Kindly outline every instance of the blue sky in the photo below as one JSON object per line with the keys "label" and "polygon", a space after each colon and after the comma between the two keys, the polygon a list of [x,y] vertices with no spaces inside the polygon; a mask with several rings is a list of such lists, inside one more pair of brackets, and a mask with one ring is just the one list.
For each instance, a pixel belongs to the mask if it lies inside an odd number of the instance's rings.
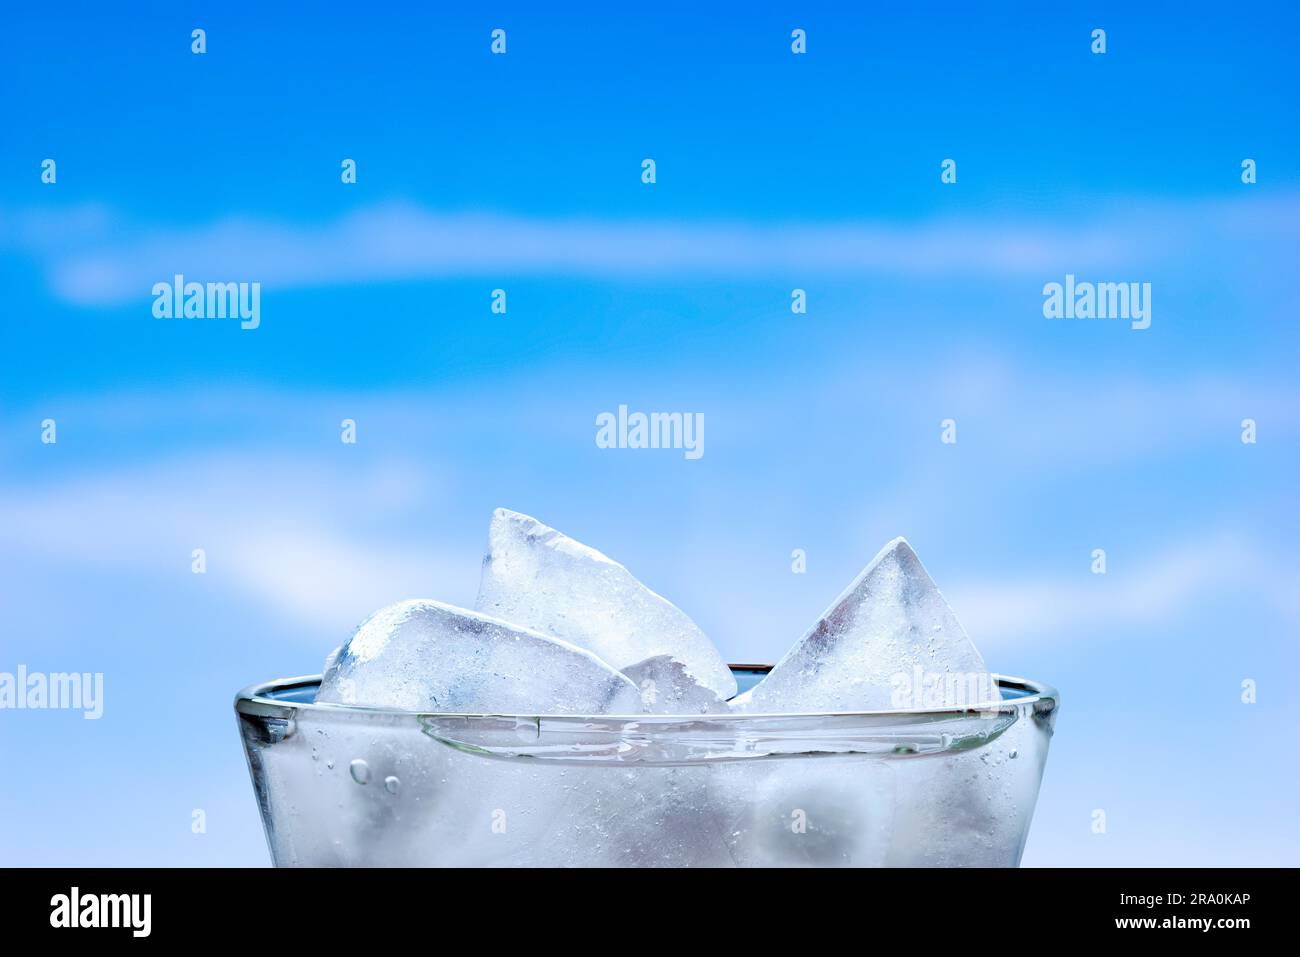
{"label": "blue sky", "polygon": [[[694,616],[732,660],[776,659],[888,538],[907,535],[993,668],[1057,684],[1065,700],[1025,863],[1294,864],[1300,843],[1288,797],[1300,781],[1272,744],[1297,695],[1297,331],[1300,180],[1292,7],[1265,4],[1245,15],[1202,5],[958,5],[845,13],[830,5],[612,10],[501,5],[415,12],[395,7],[144,4],[122,9],[78,6],[13,13],[0,41],[4,128],[0,157],[0,599],[9,626],[0,638],[0,669],[104,671],[105,717],[0,711],[0,754],[24,772],[0,787],[0,819],[24,823],[0,845],[1,863],[262,863],[267,859],[228,701],[239,686],[309,670],[372,608],[406,596],[472,602],[490,509],[523,509],[614,556]],[[149,288],[174,275],[262,283],[262,326],[154,320]],[[1041,287],[1065,277],[1152,283],[1152,326],[1044,319]],[[618,406],[706,414],[706,455],[595,448],[594,417]],[[488,53],[492,28],[507,29],[508,54]],[[790,55],[792,28],[808,30],[808,54]],[[358,421],[357,445],[338,441],[342,418]],[[791,289],[807,289],[808,314],[790,313]],[[1092,549],[1107,549],[1108,574],[1090,574]],[[194,547],[208,550],[208,574],[190,574]],[[1088,52],[1093,28],[1107,29],[1107,54]],[[790,574],[792,549],[807,550],[808,574]],[[40,444],[44,418],[58,420],[58,444]],[[207,810],[208,833],[190,833],[191,809]],[[189,52],[193,28],[207,29],[208,53]],[[1259,681],[1258,704],[1239,702],[1245,678]],[[343,158],[357,160],[357,184],[339,183]],[[957,444],[939,442],[942,419],[957,420]],[[508,291],[508,313],[490,312],[492,289]],[[944,158],[957,160],[957,184],[939,182]],[[1246,417],[1258,421],[1258,444],[1239,441]],[[1241,183],[1242,159],[1257,160],[1258,183]],[[40,182],[44,158],[57,160],[57,184]],[[1107,810],[1108,834],[1090,832],[1095,808]],[[639,181],[644,158],[657,160],[657,183]]]}

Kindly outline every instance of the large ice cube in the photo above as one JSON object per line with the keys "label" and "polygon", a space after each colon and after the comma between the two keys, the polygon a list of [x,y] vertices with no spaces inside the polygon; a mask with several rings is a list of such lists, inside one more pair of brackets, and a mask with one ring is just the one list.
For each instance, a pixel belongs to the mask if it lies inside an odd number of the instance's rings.
{"label": "large ice cube", "polygon": [[644,710],[650,713],[676,715],[711,714],[730,712],[726,702],[713,690],[704,686],[682,662],[669,655],[658,655],[624,668],[622,672],[639,687]]}
{"label": "large ice cube", "polygon": [[730,703],[734,709],[752,712],[823,712],[976,705],[996,697],[985,664],[912,549],[902,537],[888,544],[759,684]]}
{"label": "large ice cube", "polygon": [[678,608],[640,583],[622,565],[526,515],[498,508],[493,515],[476,608],[483,612],[586,648],[616,668],[625,668],[652,656],[673,655],[690,670],[700,683],[725,699],[736,693],[736,683],[720,654],[696,624]]}
{"label": "large ice cube", "polygon": [[723,802],[730,810],[726,839],[735,863],[747,867],[883,867],[889,850],[895,803],[893,771],[895,762],[865,759],[857,755],[822,755],[812,759],[780,759],[772,761],[743,761],[721,767],[730,800]]}
{"label": "large ice cube", "polygon": [[409,600],[386,606],[366,620],[348,641],[323,677],[316,701],[428,712],[521,714],[634,714],[642,712],[639,689],[633,682],[587,650],[481,614],[430,600]]}
{"label": "large ice cube", "polygon": [[1026,716],[1017,721],[1006,733],[982,747],[931,758],[908,758],[893,762],[899,786],[887,866],[951,867],[956,866],[1000,867],[1017,866],[1037,793],[1038,775],[1027,776],[1017,773],[1018,762],[1037,760],[1032,719]]}

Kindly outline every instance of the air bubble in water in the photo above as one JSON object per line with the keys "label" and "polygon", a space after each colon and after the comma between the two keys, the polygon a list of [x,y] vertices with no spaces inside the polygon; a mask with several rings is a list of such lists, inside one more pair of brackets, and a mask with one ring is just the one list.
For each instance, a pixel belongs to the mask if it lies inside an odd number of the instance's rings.
{"label": "air bubble in water", "polygon": [[370,767],[364,759],[358,758],[351,761],[350,766],[350,772],[353,779],[359,784],[363,785],[367,784],[370,776]]}
{"label": "air bubble in water", "polygon": [[396,794],[400,785],[400,781],[396,776],[390,775],[385,778],[384,782],[384,786],[387,791],[392,794]]}

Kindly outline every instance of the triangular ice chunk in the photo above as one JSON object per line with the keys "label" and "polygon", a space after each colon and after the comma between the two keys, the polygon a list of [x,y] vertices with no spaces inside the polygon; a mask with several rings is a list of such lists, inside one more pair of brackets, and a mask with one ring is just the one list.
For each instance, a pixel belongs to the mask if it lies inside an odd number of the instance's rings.
{"label": "triangular ice chunk", "polygon": [[480,611],[586,648],[616,668],[623,668],[657,655],[672,655],[688,668],[700,683],[725,699],[735,694],[737,684],[720,654],[694,622],[674,605],[640,583],[622,565],[526,515],[498,508],[493,515],[476,608]]}
{"label": "triangular ice chunk", "polygon": [[383,608],[364,622],[338,653],[323,678],[315,701],[426,712],[517,714],[641,714],[640,691],[632,681],[584,649],[487,616],[430,600],[407,600]]}
{"label": "triangular ice chunk", "polygon": [[759,685],[730,703],[734,709],[751,712],[814,712],[953,707],[980,704],[997,697],[981,657],[908,543],[899,537],[886,546]]}

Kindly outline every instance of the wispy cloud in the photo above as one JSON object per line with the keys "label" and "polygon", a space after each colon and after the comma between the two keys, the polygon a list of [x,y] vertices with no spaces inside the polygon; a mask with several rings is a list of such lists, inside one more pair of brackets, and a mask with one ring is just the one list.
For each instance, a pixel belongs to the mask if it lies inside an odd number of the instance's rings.
{"label": "wispy cloud", "polygon": [[1140,570],[1115,568],[1106,575],[1093,575],[1088,565],[1081,563],[1079,574],[1068,578],[1035,576],[959,583],[943,590],[970,633],[985,652],[999,653],[1031,641],[1054,645],[1065,636],[1096,635],[1119,628],[1130,634],[1133,628],[1166,628],[1184,616],[1195,613],[1206,596],[1267,606],[1293,625],[1300,625],[1300,602],[1294,589],[1300,570],[1290,558],[1271,556],[1238,535],[1223,532],[1175,544],[1143,560]]}
{"label": "wispy cloud", "polygon": [[984,277],[1039,276],[1065,269],[1082,271],[1149,264],[1229,236],[1270,243],[1274,256],[1295,248],[1300,236],[1300,200],[1288,196],[1262,203],[1211,202],[1162,206],[1117,204],[1095,211],[1028,218],[967,215],[929,221],[837,223],[775,223],[607,220],[441,212],[412,204],[394,203],[364,208],[326,223],[302,223],[241,215],[186,228],[119,221],[100,206],[0,216],[11,246],[37,257],[55,294],[79,305],[107,305],[146,297],[152,284],[179,272],[198,279],[237,277],[279,289],[364,282],[484,275],[556,275],[618,277],[709,275],[762,276],[784,271],[804,276],[894,275]]}
{"label": "wispy cloud", "polygon": [[206,552],[209,579],[293,622],[329,635],[341,635],[372,610],[403,596],[439,594],[453,601],[472,601],[479,573],[474,554],[451,554],[385,527],[394,510],[436,510],[437,477],[409,463],[386,462],[358,474],[305,456],[225,453],[182,459],[157,459],[141,464],[106,469],[95,475],[40,485],[0,487],[0,526],[6,529],[0,560],[17,568],[46,559],[71,568],[90,568],[97,577],[124,571],[145,577],[172,576],[178,583],[191,574],[191,551],[199,547]]}
{"label": "wispy cloud", "polygon": [[[228,454],[197,459],[155,461],[51,485],[0,487],[0,523],[6,530],[0,565],[18,568],[40,559],[102,575],[124,571],[141,576],[188,576],[191,548],[206,549],[212,581],[314,633],[338,636],[376,608],[403,597],[428,596],[465,604],[472,601],[478,579],[477,541],[422,542],[421,533],[387,518],[437,510],[436,483],[409,463],[386,463],[356,477],[309,458]],[[1140,573],[1118,561],[1107,576],[1093,576],[1084,564],[1072,577],[1032,575],[1015,568],[996,579],[960,578],[942,590],[989,660],[1014,660],[1014,652],[1029,641],[1055,647],[1068,638],[1143,627],[1165,630],[1215,595],[1268,608],[1283,620],[1300,627],[1300,602],[1293,591],[1300,569],[1289,556],[1276,556],[1232,531],[1224,531],[1168,545],[1143,559]],[[700,571],[742,607],[709,612],[735,629],[749,619],[750,640],[766,631],[779,596],[744,594],[729,570],[746,567],[748,541],[714,541]]]}
{"label": "wispy cloud", "polygon": [[[997,576],[949,565],[935,572],[967,629],[991,652],[1090,628],[1171,621],[1207,593],[1239,592],[1288,621],[1300,620],[1292,592],[1300,570],[1275,529],[1249,530],[1254,519],[1285,503],[1285,478],[1256,480],[1233,525],[1200,505],[1170,526],[1167,510],[1156,510],[1106,577],[1037,575],[1034,564],[1060,550],[1051,539],[1074,529],[1060,504],[1107,470],[1101,501],[1114,502],[1117,487],[1177,490],[1181,471],[1289,447],[1299,400],[1290,383],[1192,377],[1157,383],[1125,378],[1099,392],[1085,373],[1046,380],[1033,370],[968,356],[919,380],[879,367],[848,366],[816,382],[777,383],[760,399],[736,399],[730,383],[717,383],[717,396],[701,396],[718,443],[702,473],[656,473],[656,482],[628,486],[636,507],[602,497],[601,487],[628,479],[619,458],[592,459],[593,415],[611,389],[605,381],[574,383],[561,374],[467,389],[362,394],[238,389],[208,392],[149,391],[66,400],[70,417],[95,446],[52,459],[30,427],[45,414],[35,407],[11,419],[0,440],[11,452],[0,474],[0,558],[15,570],[39,555],[102,575],[124,570],[187,576],[190,549],[207,548],[212,577],[313,631],[337,635],[379,605],[410,595],[470,602],[475,592],[483,521],[492,505],[537,506],[539,516],[563,526],[562,514],[587,516],[633,548],[593,539],[687,609],[738,652],[775,656],[885,539],[905,533],[927,557],[991,533]],[[858,402],[863,381],[873,383],[872,455],[816,476],[817,508],[799,492],[810,481],[798,450],[759,472],[748,464],[775,449],[844,449],[843,421],[810,419],[798,410]],[[940,465],[936,418],[916,411],[917,398],[962,412],[961,459]],[[814,549],[817,581],[806,589],[793,588],[783,557],[795,546]],[[337,408],[363,423],[362,457],[339,456]],[[1237,428],[1244,409],[1265,423],[1266,446],[1242,447]],[[693,500],[721,506],[687,511],[681,525],[663,529],[664,510]],[[1132,576],[1134,546],[1146,550],[1141,577]],[[1227,530],[1184,541],[1188,526]],[[287,422],[271,443],[259,422]],[[921,448],[916,432],[934,433]]]}

